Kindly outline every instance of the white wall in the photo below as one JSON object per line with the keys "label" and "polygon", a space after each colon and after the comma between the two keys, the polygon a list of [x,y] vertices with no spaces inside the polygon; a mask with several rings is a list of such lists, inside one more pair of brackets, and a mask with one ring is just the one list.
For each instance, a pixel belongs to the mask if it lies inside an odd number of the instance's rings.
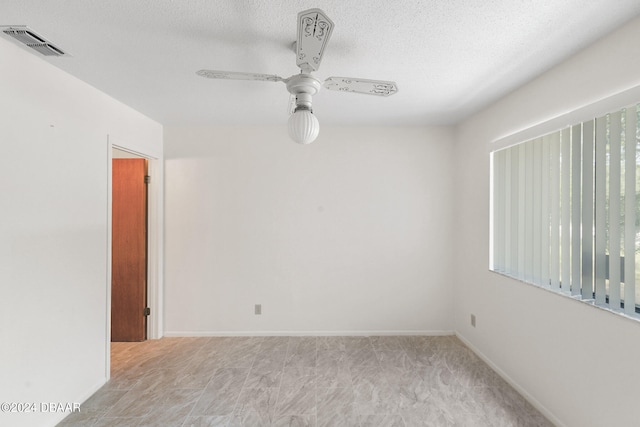
{"label": "white wall", "polygon": [[124,159],[139,158],[143,158],[145,157],[136,154],[125,151],[115,148],[112,151],[112,158],[115,159]]}
{"label": "white wall", "polygon": [[[508,377],[559,424],[570,427],[635,426],[640,425],[637,407],[640,397],[640,323],[493,273],[489,273],[489,144],[496,139],[640,84],[640,20],[636,19],[620,30],[550,71],[459,126],[455,151],[456,161],[455,205],[456,217],[455,253],[458,264],[465,267],[456,269],[455,330]],[[477,315],[477,328],[471,328],[469,319],[472,312]]]}
{"label": "white wall", "polygon": [[[0,38],[0,145],[2,149],[0,159],[0,344],[0,402],[81,402],[106,381],[107,328],[107,238],[108,134],[114,134],[162,152],[162,127],[156,123],[43,61],[38,57]],[[23,426],[53,426],[64,414],[0,414],[0,425]],[[60,58],[61,62],[74,58]]]}
{"label": "white wall", "polygon": [[[284,120],[282,126],[263,128],[165,128],[166,188],[166,335],[213,334],[432,333],[452,331],[452,289],[450,256],[452,221],[451,167],[452,133],[448,129],[364,128],[332,128],[324,126],[317,141],[307,147],[296,144],[288,138]],[[253,315],[256,303],[262,304],[263,315]]]}

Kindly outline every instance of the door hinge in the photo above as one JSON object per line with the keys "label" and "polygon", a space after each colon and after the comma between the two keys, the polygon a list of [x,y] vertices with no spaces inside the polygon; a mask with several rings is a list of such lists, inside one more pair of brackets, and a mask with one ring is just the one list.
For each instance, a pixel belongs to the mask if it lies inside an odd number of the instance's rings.
{"label": "door hinge", "polygon": [[149,175],[145,175],[147,176],[144,176],[144,183],[146,184],[150,184],[151,180],[151,177]]}
{"label": "door hinge", "polygon": [[148,307],[147,306],[144,310],[144,316],[149,316],[151,312],[150,308]]}

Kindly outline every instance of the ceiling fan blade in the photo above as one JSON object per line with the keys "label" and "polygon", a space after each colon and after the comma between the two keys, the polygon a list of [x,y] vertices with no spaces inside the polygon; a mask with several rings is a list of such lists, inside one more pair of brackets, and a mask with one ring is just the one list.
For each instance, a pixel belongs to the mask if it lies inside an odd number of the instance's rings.
{"label": "ceiling fan blade", "polygon": [[334,24],[326,15],[322,10],[313,8],[299,13],[298,18],[297,40],[296,44],[297,56],[296,64],[304,72],[308,73],[318,70],[324,53],[324,50],[334,28]]}
{"label": "ceiling fan blade", "polygon": [[396,83],[391,81],[372,80],[346,77],[328,77],[324,83],[324,87],[331,90],[360,93],[386,97],[396,93],[398,90]]}
{"label": "ceiling fan blade", "polygon": [[268,81],[277,82],[286,80],[276,75],[253,73],[236,72],[213,70],[204,70],[204,69],[196,72],[197,75],[207,78],[216,79],[248,80],[259,81]]}

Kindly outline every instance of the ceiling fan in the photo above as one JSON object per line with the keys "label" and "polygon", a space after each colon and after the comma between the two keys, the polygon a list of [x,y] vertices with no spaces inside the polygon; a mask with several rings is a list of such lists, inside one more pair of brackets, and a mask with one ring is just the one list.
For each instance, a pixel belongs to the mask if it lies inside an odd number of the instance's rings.
{"label": "ceiling fan", "polygon": [[318,70],[327,44],[334,28],[334,24],[322,10],[315,8],[303,11],[298,14],[297,38],[292,47],[297,56],[296,62],[301,72],[287,78],[283,78],[277,75],[200,69],[196,74],[203,77],[217,79],[251,80],[275,82],[284,82],[295,103],[288,124],[289,135],[296,142],[303,144],[309,144],[315,140],[319,132],[319,122],[312,112],[312,96],[316,94],[322,86],[331,90],[368,94],[378,96],[390,96],[398,91],[396,82],[344,77],[329,77],[323,83],[310,74]]}

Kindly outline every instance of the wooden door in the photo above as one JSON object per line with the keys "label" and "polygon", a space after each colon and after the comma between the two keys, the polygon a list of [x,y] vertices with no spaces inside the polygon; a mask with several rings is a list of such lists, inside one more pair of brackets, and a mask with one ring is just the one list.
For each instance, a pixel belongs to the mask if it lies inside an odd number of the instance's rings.
{"label": "wooden door", "polygon": [[112,170],[112,258],[111,321],[111,341],[142,341],[146,339],[146,279],[147,229],[147,194],[145,180],[147,165],[146,159],[113,159]]}

